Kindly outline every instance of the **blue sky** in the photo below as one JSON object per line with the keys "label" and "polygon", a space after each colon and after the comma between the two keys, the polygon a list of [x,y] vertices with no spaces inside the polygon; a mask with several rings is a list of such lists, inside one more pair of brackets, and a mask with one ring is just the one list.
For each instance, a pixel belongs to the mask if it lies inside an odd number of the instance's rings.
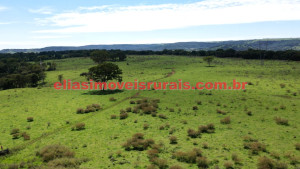
{"label": "blue sky", "polygon": [[36,48],[50,46],[77,46],[93,44],[148,43],[163,43],[189,41],[209,41],[232,40],[254,39],[269,38],[296,38],[300,37],[300,0],[187,0],[183,1],[175,0],[157,0],[153,1],[133,0],[128,1],[120,0],[100,1],[90,0],[0,0],[0,49],[13,48]]}

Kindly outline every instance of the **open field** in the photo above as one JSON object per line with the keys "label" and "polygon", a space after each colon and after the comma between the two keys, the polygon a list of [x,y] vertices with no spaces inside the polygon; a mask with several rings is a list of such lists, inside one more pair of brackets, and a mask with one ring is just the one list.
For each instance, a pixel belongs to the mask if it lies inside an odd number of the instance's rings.
{"label": "open field", "polygon": [[[231,85],[233,79],[242,82],[252,82],[243,90],[206,90],[200,91],[196,90],[180,91],[160,90],[139,91],[133,90],[104,95],[93,95],[88,91],[71,91],[57,90],[53,89],[53,83],[57,81],[57,76],[63,73],[64,79],[81,82],[86,80],[79,74],[87,71],[89,67],[95,65],[90,58],[73,58],[53,61],[57,63],[57,71],[47,72],[46,85],[38,88],[13,89],[0,91],[0,145],[16,151],[11,155],[0,158],[0,167],[6,168],[10,165],[24,163],[25,168],[32,166],[47,166],[40,157],[36,156],[36,152],[48,145],[60,144],[70,148],[75,152],[77,158],[88,158],[79,168],[118,168],[122,169],[139,168],[147,168],[151,163],[147,154],[148,149],[143,151],[127,150],[121,145],[137,133],[143,133],[145,139],[153,139],[160,148],[159,159],[166,160],[167,165],[161,165],[165,162],[152,162],[164,169],[176,165],[186,168],[198,168],[196,162],[187,163],[174,157],[174,152],[188,152],[198,147],[207,159],[208,167],[213,168],[217,167],[224,168],[232,163],[233,168],[257,168],[258,158],[265,156],[277,162],[286,164],[288,168],[295,168],[300,167],[300,151],[296,149],[296,144],[300,145],[300,62],[275,61],[271,60],[265,61],[262,67],[259,60],[229,59],[216,58],[211,68],[199,57],[163,56],[129,56],[126,61],[117,63],[123,71],[123,81],[151,81],[157,79],[163,82],[176,82],[180,79],[193,84],[197,82],[226,82]],[[129,112],[127,119],[111,119],[111,115],[119,116],[120,110],[135,106],[138,104],[129,104],[132,100],[136,102],[142,99],[148,99],[148,101],[159,99],[156,117],[146,114]],[[198,130],[198,126],[205,125],[213,123],[215,129],[213,133],[202,132],[199,137],[195,138],[188,136],[188,129]],[[84,114],[75,114],[78,107],[84,108],[92,104],[99,104],[103,109],[98,111]],[[22,132],[30,134],[30,141],[22,138],[12,139],[11,130],[17,128]],[[85,123],[85,130],[72,131],[71,127],[78,123]],[[175,136],[178,143],[170,144],[170,136]],[[219,121],[230,116],[230,121],[224,122]],[[27,122],[27,117],[34,117],[32,122]],[[263,144],[262,148],[256,148],[257,144]],[[109,101],[113,96],[117,101]],[[193,110],[193,106],[197,106],[197,110]],[[238,156],[238,160],[231,156]]]}

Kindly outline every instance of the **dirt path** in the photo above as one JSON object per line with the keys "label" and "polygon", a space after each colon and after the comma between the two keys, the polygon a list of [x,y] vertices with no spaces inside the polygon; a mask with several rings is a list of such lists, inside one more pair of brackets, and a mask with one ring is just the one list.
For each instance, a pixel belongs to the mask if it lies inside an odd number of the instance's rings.
{"label": "dirt path", "polygon": [[[88,116],[82,118],[67,125],[63,126],[60,127],[50,132],[44,133],[44,134],[25,143],[18,146],[13,147],[10,151],[11,151],[10,155],[12,155],[26,148],[26,147],[35,143],[38,141],[42,140],[42,139],[47,137],[58,133],[63,130],[72,126],[80,122],[82,122],[93,117],[99,113],[105,111],[114,107],[130,99],[139,97],[139,96],[141,92],[139,91],[133,95],[129,97],[124,98],[118,101],[107,107],[96,112],[94,112]],[[153,80],[147,82],[152,82],[164,79],[169,77],[175,74],[175,70],[176,69],[172,68],[172,72],[169,72],[166,76]]]}

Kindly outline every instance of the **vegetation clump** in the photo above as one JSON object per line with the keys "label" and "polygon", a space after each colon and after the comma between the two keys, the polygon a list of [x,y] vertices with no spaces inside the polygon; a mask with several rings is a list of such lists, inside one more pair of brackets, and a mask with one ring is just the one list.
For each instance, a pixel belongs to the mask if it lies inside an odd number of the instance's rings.
{"label": "vegetation clump", "polygon": [[226,118],[220,120],[221,124],[230,124],[231,123],[231,119],[229,115],[228,117],[224,117]]}
{"label": "vegetation clump", "polygon": [[277,117],[274,118],[274,119],[277,124],[279,125],[283,125],[288,126],[289,124],[288,125],[288,120],[283,118]]}
{"label": "vegetation clump", "polygon": [[129,151],[132,150],[144,151],[145,150],[149,147],[153,146],[155,142],[153,139],[144,139],[144,134],[140,133],[137,133],[133,135],[132,138],[128,139],[125,143],[122,144],[122,147],[126,149],[125,150]]}
{"label": "vegetation clump", "polygon": [[33,117],[27,117],[27,122],[31,122],[35,119]]}

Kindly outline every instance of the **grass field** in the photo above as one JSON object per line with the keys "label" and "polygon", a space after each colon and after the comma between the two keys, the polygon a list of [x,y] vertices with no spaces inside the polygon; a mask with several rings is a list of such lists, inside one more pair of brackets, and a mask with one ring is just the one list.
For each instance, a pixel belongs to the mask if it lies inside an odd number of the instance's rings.
{"label": "grass field", "polygon": [[[208,168],[256,168],[260,157],[265,156],[278,166],[293,168],[300,167],[300,151],[296,149],[296,144],[300,145],[300,62],[276,61],[265,61],[263,67],[258,60],[226,59],[217,58],[210,68],[200,57],[160,56],[129,56],[126,61],[117,63],[123,71],[123,81],[151,81],[157,79],[163,82],[176,82],[181,79],[194,85],[198,82],[226,82],[231,85],[233,79],[242,82],[252,82],[243,90],[181,90],[156,90],[142,91],[130,90],[104,95],[93,95],[88,91],[54,90],[53,85],[59,74],[63,74],[64,78],[81,82],[86,80],[79,74],[86,71],[95,64],[88,58],[73,58],[53,61],[57,63],[57,71],[47,72],[46,85],[38,88],[13,89],[0,91],[0,145],[16,151],[12,154],[0,157],[0,168],[14,167],[21,164],[26,168],[34,166],[42,166],[47,169],[47,164],[35,153],[48,145],[61,144],[75,152],[76,159],[86,158],[79,168],[118,168],[122,169],[155,167],[166,168],[177,165],[183,168],[199,168],[199,162],[188,162],[176,159],[174,153],[179,151],[189,152],[195,148],[199,148],[207,159]],[[149,158],[147,154],[151,148],[143,151],[127,150],[121,145],[136,133],[143,133],[145,139],[153,139],[160,148],[160,152],[156,160]],[[120,110],[136,106],[136,104],[129,104],[131,100],[137,101],[142,99],[154,100],[160,99],[156,117],[146,114],[129,112],[127,119],[111,119],[111,115],[119,116]],[[213,133],[202,133],[201,137],[191,138],[188,134],[189,129],[197,130],[199,126],[211,123],[216,127]],[[77,108],[96,103],[100,104],[103,109],[98,111],[84,114],[76,114]],[[11,131],[15,128],[30,135],[30,141],[22,138],[12,139]],[[85,123],[85,129],[77,131],[70,130],[77,123]],[[219,121],[230,115],[230,121],[225,124]],[[170,136],[177,137],[177,143],[170,144]],[[33,122],[27,122],[27,117],[33,117]],[[158,114],[163,114],[167,118],[159,118]],[[117,101],[109,101],[112,96]],[[193,110],[193,106],[197,106],[198,110]],[[167,76],[172,71],[173,75]]]}

